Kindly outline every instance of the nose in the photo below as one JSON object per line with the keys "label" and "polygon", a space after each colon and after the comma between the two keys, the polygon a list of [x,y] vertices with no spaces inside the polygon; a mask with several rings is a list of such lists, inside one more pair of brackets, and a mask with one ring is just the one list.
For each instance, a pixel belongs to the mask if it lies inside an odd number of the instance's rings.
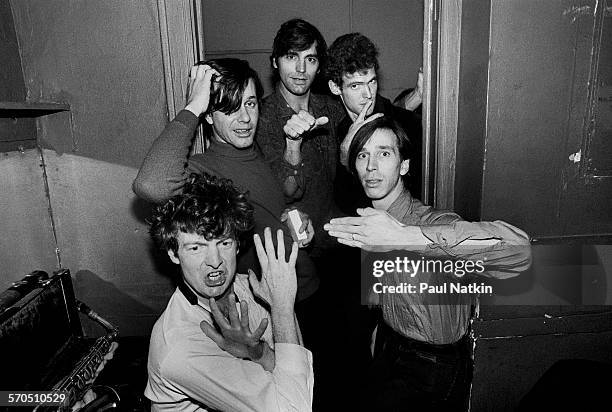
{"label": "nose", "polygon": [[240,109],[239,116],[239,121],[246,123],[250,122],[251,118],[250,114],[249,113],[246,108],[247,107],[242,106]]}
{"label": "nose", "polygon": [[205,264],[210,267],[214,269],[218,269],[222,263],[222,259],[220,254],[218,248],[214,247],[208,249],[208,251],[205,258]]}
{"label": "nose", "polygon": [[296,71],[300,73],[304,73],[306,70],[305,66],[306,66],[305,60],[303,59],[298,59],[296,63]]}
{"label": "nose", "polygon": [[372,97],[372,92],[371,87],[370,85],[366,85],[363,90],[363,97],[367,99],[371,99]]}
{"label": "nose", "polygon": [[376,156],[370,156],[368,159],[367,167],[366,170],[368,171],[372,171],[377,169],[377,161]]}

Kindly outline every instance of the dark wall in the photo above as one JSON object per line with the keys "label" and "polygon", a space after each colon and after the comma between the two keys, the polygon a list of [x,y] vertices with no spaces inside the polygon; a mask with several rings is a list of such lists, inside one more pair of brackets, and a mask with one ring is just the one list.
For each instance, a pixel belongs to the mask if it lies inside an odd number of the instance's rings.
{"label": "dark wall", "polygon": [[461,49],[458,109],[458,122],[456,156],[455,197],[455,210],[467,220],[478,220],[481,213],[482,183],[484,171],[484,164],[486,128],[486,118],[488,83],[489,43],[489,30],[490,0],[479,0],[462,2],[462,16]]}

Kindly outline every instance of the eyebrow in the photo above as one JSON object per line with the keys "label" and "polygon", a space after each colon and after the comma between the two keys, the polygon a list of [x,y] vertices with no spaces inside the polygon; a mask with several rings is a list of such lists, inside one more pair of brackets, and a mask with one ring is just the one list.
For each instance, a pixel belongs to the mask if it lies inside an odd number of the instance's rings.
{"label": "eyebrow", "polygon": [[[385,149],[393,151],[395,147],[396,146],[386,145],[376,145],[374,149],[376,150]],[[364,146],[361,150],[360,152],[364,152],[368,150]]]}
{"label": "eyebrow", "polygon": [[[290,50],[285,54],[287,55],[292,54],[298,55],[301,51]],[[318,54],[315,50],[315,53],[312,53],[305,56],[306,57],[317,57],[318,59]]]}

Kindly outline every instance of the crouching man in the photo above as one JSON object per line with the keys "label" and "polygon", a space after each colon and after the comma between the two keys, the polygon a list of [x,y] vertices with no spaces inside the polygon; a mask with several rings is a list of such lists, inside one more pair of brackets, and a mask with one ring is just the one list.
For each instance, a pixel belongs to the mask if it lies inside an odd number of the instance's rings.
{"label": "crouching man", "polygon": [[[180,268],[181,276],[178,287],[152,330],[148,361],[148,382],[144,393],[152,402],[152,411],[197,411],[204,410],[239,411],[311,411],[313,382],[311,353],[303,347],[294,309],[297,286],[295,268],[298,244],[294,244],[286,262],[282,230],[277,233],[278,243],[275,251],[270,228],[264,229],[264,243],[256,233],[254,241],[262,270],[262,280],[258,280],[254,273],[236,274],[236,259],[241,241],[253,226],[253,209],[244,195],[232,186],[230,181],[205,174],[200,176],[192,175],[181,194],[172,198],[155,210],[150,231],[156,242]],[[269,311],[263,305],[269,304]]]}

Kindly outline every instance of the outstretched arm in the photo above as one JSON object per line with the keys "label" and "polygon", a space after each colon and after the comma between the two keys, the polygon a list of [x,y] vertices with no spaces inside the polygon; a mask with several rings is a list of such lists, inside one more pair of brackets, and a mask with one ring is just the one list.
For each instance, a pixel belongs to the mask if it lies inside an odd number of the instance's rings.
{"label": "outstretched arm", "polygon": [[443,257],[485,261],[488,275],[501,278],[513,276],[527,269],[531,263],[531,251],[529,238],[525,232],[503,221],[487,222],[465,222],[457,215],[451,212],[440,212],[434,213],[432,208],[421,206],[423,211],[419,225],[403,225],[385,211],[369,208],[357,210],[359,217],[348,217],[332,219],[324,228],[341,243],[351,246],[373,251],[408,250],[430,257]]}

